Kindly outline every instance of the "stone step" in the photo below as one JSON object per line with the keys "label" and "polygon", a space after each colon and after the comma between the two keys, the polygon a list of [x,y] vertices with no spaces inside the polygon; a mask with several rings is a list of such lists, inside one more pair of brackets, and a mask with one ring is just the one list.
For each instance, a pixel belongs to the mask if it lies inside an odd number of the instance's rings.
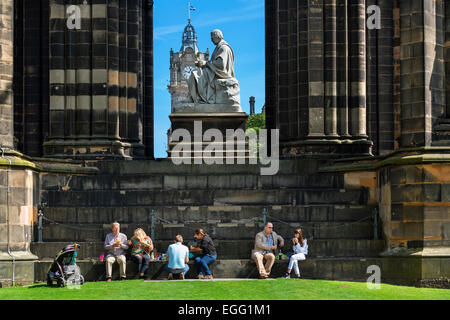
{"label": "stone step", "polygon": [[[382,258],[312,258],[299,263],[299,267],[302,277],[308,279],[338,280],[345,281],[366,281],[370,274],[367,274],[367,268],[372,265],[377,265],[382,266]],[[216,279],[225,278],[239,278],[244,279],[257,277],[257,271],[255,262],[249,259],[241,260],[221,260],[219,259],[210,266],[211,271]],[[79,260],[77,262],[86,281],[105,281],[105,264],[99,261]],[[156,261],[150,263],[150,267],[146,276],[148,280],[155,279],[163,280],[167,279],[167,275],[163,270],[165,262]],[[35,264],[35,281],[46,281],[47,270],[53,261],[48,260],[41,260]],[[271,277],[282,277],[287,270],[288,260],[280,261],[277,260],[272,268]],[[128,279],[136,278],[137,270],[137,265],[130,261],[127,264],[127,275]],[[196,272],[194,263],[190,260],[189,265],[190,269],[186,276],[187,280],[196,278]],[[113,268],[113,279],[118,279],[119,271],[116,263]]]}
{"label": "stone step", "polygon": [[[323,257],[377,257],[385,248],[385,242],[382,240],[308,240],[309,251],[308,258]],[[247,259],[251,257],[251,253],[254,246],[254,240],[213,240],[220,259]],[[70,242],[54,242],[36,243],[31,244],[31,251],[41,259],[52,259],[60,250],[66,246]],[[104,244],[101,240],[100,242],[80,242],[79,258],[84,259],[97,259],[104,250]],[[168,247],[174,241],[154,241],[154,247],[157,252],[166,252]],[[285,253],[292,252],[292,242],[286,239],[285,247],[281,250]],[[185,239],[185,244],[189,245],[189,239]]]}
{"label": "stone step", "polygon": [[[88,165],[99,168],[102,174],[115,174],[119,175],[134,174],[159,174],[169,172],[174,175],[206,175],[210,174],[214,175],[225,174],[223,175],[246,174],[250,174],[261,175],[261,164],[254,165],[250,164],[234,165],[181,165],[174,165],[170,159],[159,159],[157,160],[133,160],[132,166],[129,161],[111,161],[107,160],[97,161],[91,161]],[[320,167],[331,163],[332,161],[315,159],[304,159],[286,160],[279,160],[279,169],[278,174],[311,174],[317,171]]]}
{"label": "stone step", "polygon": [[80,224],[87,223],[95,223],[108,224],[115,220],[121,223],[151,223],[153,211],[156,223],[164,221],[176,224],[185,222],[216,223],[232,223],[245,224],[255,220],[263,220],[264,209],[267,209],[268,221],[272,218],[288,222],[320,222],[355,221],[373,215],[373,207],[369,206],[343,205],[302,205],[292,206],[288,205],[278,206],[244,206],[231,205],[227,206],[166,206],[144,207],[119,207],[115,208],[107,207],[48,207],[43,210],[45,217],[59,222]]}
{"label": "stone step", "polygon": [[104,175],[82,176],[72,176],[70,179],[65,176],[51,175],[44,176],[42,180],[42,189],[46,190],[67,191],[116,190],[188,190],[203,189],[207,190],[224,189],[268,189],[291,188],[335,188],[340,189],[344,188],[344,175],[326,173],[304,174],[300,175],[296,174],[290,174],[270,176],[262,176],[259,174],[251,174],[211,173],[203,175],[194,174],[182,175],[177,175],[170,171],[159,174],[151,174],[141,173],[122,175]]}
{"label": "stone step", "polygon": [[[320,239],[373,239],[373,222],[370,220],[359,222],[352,221],[332,222],[319,222],[315,223],[305,222],[293,222],[288,225],[274,221],[274,225],[278,233],[284,237],[291,237],[295,229],[299,227],[303,227],[305,236],[309,238]],[[155,238],[159,240],[172,240],[178,233],[186,237],[191,237],[195,229],[202,228],[215,239],[232,240],[237,240],[254,239],[255,234],[262,230],[262,223],[251,222],[247,224],[223,223],[214,224],[202,223],[155,224]],[[51,223],[43,225],[43,237],[44,241],[99,241],[105,238],[106,234],[110,232],[110,224],[72,224],[64,225]],[[151,225],[147,223],[131,224],[121,224],[121,231],[130,237],[136,228],[142,228],[150,235]]]}
{"label": "stone step", "polygon": [[135,190],[129,191],[112,190],[82,191],[49,191],[44,194],[50,207],[100,207],[109,206],[113,207],[130,206],[198,206],[225,205],[301,205],[325,204],[346,205],[363,205],[367,203],[368,191],[364,189],[358,190],[341,190],[325,189],[281,189],[259,190],[205,190],[201,189],[195,190],[155,190],[139,191]]}

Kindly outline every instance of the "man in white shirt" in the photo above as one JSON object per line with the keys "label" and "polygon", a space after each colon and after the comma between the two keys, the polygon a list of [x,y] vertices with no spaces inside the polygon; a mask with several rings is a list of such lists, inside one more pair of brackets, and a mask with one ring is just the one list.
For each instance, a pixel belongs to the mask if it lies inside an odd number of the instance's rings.
{"label": "man in white shirt", "polygon": [[109,283],[111,281],[112,273],[112,267],[115,261],[119,264],[120,270],[120,274],[121,280],[126,280],[126,259],[124,250],[128,250],[127,238],[126,234],[120,233],[120,225],[117,221],[112,224],[112,233],[109,233],[106,237],[104,245],[105,250],[107,250],[106,265],[106,279]]}
{"label": "man in white shirt", "polygon": [[189,251],[188,247],[182,244],[184,238],[180,235],[175,236],[175,243],[169,246],[168,251],[168,259],[169,261],[165,268],[168,273],[168,280],[173,280],[173,274],[179,274],[181,280],[184,280],[186,274],[189,270],[188,261],[189,263]]}

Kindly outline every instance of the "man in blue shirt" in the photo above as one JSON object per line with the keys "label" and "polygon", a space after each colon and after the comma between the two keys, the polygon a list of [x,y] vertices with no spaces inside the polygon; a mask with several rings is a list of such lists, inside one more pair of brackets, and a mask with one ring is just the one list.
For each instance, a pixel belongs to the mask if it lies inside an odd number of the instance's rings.
{"label": "man in blue shirt", "polygon": [[[284,247],[284,239],[273,231],[273,225],[271,222],[267,222],[263,231],[257,234],[255,238],[255,247],[252,253],[252,258],[256,263],[258,270],[260,279],[264,279],[269,277],[272,267],[275,261],[275,250],[279,247]],[[263,263],[264,259],[266,261],[265,266]]]}
{"label": "man in blue shirt", "polygon": [[175,243],[169,246],[168,251],[168,259],[169,261],[165,268],[168,273],[168,280],[173,280],[173,274],[179,274],[181,280],[185,280],[185,276],[189,269],[188,263],[189,261],[189,251],[188,247],[182,244],[184,238],[180,235],[175,236]]}

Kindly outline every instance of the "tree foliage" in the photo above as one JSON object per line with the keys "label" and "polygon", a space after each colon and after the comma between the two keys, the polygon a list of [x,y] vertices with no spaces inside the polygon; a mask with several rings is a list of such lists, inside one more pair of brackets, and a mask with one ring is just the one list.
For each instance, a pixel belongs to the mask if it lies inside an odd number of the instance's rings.
{"label": "tree foliage", "polygon": [[261,114],[256,114],[249,116],[247,123],[247,129],[253,129],[257,131],[257,132],[261,129],[265,129],[266,127],[266,123],[265,114],[263,113]]}

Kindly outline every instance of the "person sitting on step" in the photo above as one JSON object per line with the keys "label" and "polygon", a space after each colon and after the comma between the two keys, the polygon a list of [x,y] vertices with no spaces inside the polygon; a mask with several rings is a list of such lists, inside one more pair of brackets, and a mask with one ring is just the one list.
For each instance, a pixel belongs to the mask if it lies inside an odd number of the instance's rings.
{"label": "person sitting on step", "polygon": [[182,244],[183,242],[183,238],[181,235],[177,235],[174,241],[175,243],[170,245],[168,249],[168,264],[164,267],[168,274],[168,280],[173,280],[173,274],[179,274],[180,279],[184,281],[186,273],[189,271],[188,261],[189,263],[189,248]]}
{"label": "person sitting on step", "polygon": [[139,228],[134,231],[133,237],[128,242],[128,244],[131,248],[131,258],[134,262],[138,264],[138,270],[139,276],[142,280],[149,267],[150,259],[150,255],[153,250],[153,246],[152,239],[148,236],[146,234],[143,229]]}
{"label": "person sitting on step", "polygon": [[129,248],[127,242],[127,236],[120,232],[120,225],[117,221],[112,224],[112,233],[109,233],[106,237],[104,245],[104,249],[108,251],[106,259],[106,280],[110,283],[112,276],[112,267],[115,261],[119,264],[120,270],[120,274],[121,280],[126,280],[126,258],[124,250],[126,250]]}
{"label": "person sitting on step", "polygon": [[295,230],[293,241],[293,246],[294,254],[290,258],[288,269],[284,277],[285,278],[289,278],[293,267],[294,267],[295,273],[297,278],[300,278],[300,274],[298,265],[298,261],[305,260],[308,253],[308,247],[307,240],[303,236],[302,229],[299,228]]}
{"label": "person sitting on step", "polygon": [[[279,235],[273,231],[273,225],[271,222],[267,222],[265,226],[263,231],[257,234],[255,238],[255,246],[252,252],[252,258],[256,263],[259,274],[259,278],[264,279],[268,278],[270,274],[273,265],[275,261],[275,257],[274,253],[277,248],[278,247],[282,248],[284,245],[284,239]],[[264,266],[263,264],[263,260],[267,260]]]}
{"label": "person sitting on step", "polygon": [[195,263],[198,274],[198,279],[214,279],[208,266],[208,265],[217,259],[217,252],[215,248],[212,240],[209,235],[205,233],[203,229],[197,229],[194,233],[194,238],[198,241],[195,247],[191,246],[190,251],[195,254],[201,254],[195,258]]}

